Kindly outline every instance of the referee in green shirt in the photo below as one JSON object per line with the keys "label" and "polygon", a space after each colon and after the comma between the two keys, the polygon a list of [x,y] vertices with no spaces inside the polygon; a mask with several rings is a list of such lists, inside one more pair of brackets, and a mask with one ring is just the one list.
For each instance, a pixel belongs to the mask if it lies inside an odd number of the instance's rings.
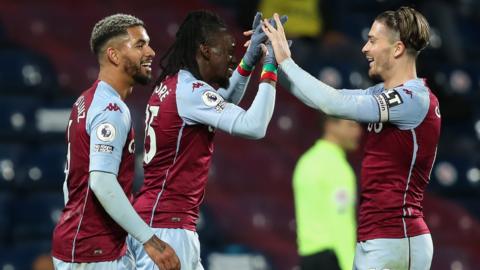
{"label": "referee in green shirt", "polygon": [[296,166],[293,177],[293,184],[297,229],[297,241],[300,258],[300,266],[301,270],[335,269],[348,270],[352,269],[356,239],[356,224],[355,220],[356,198],[356,181],[354,172],[346,158],[346,152],[356,150],[361,134],[360,126],[354,121],[344,120],[323,116],[322,120],[323,136],[307,152],[302,155]]}

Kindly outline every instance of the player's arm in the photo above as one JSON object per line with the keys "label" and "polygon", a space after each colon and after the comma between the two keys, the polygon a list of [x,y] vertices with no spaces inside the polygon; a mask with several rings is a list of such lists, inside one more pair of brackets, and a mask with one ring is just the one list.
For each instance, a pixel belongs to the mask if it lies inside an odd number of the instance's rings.
{"label": "player's arm", "polygon": [[375,95],[351,95],[341,92],[318,80],[302,69],[290,58],[285,60],[280,64],[280,68],[285,74],[293,87],[290,87],[291,93],[301,100],[301,101],[310,106],[331,115],[363,122],[378,122],[381,120],[378,101]]}
{"label": "player's arm", "polygon": [[[227,89],[221,88],[216,91],[227,101],[235,104],[239,104],[244,95],[246,89],[248,85],[251,73],[256,65],[260,60],[262,56],[262,45],[267,39],[267,38],[261,27],[262,12],[257,12],[252,23],[252,30],[243,33],[247,36],[251,36],[250,40],[246,43],[248,47],[241,61],[232,75],[229,81],[229,86]],[[283,16],[279,19],[283,24],[288,20],[287,16]]]}
{"label": "player's arm", "polygon": [[[117,177],[123,151],[130,129],[131,122],[130,117],[127,112],[117,111],[101,111],[87,114],[87,132],[90,136],[90,165],[89,186],[93,193],[109,216],[127,232],[144,245],[146,251],[156,264],[166,269],[177,269],[179,263],[175,253],[168,245],[157,238],[154,234],[153,230],[145,223],[135,211],[118,181]],[[152,246],[159,242],[163,244],[165,248],[152,251]]]}
{"label": "player's arm", "polygon": [[218,94],[222,96],[225,100],[234,104],[239,104],[243,97],[249,82],[250,78],[250,73],[252,72],[247,73],[243,73],[243,75],[239,72],[240,64],[229,79],[229,86],[227,89],[223,88],[219,88],[217,91]]}
{"label": "player's arm", "polygon": [[94,116],[88,115],[87,122],[92,123],[86,127],[89,129],[90,141],[90,173],[89,184],[91,189],[106,211],[117,223],[141,243],[148,241],[154,234],[152,230],[148,226],[138,215],[134,210],[123,190],[118,182],[117,178],[123,150],[127,139],[130,128],[130,120],[126,111],[101,111]]}
{"label": "player's arm", "polygon": [[[264,137],[273,113],[275,100],[276,72],[277,67],[274,59],[273,50],[270,44],[269,48],[272,53],[264,58],[264,64],[261,78],[257,94],[249,109],[245,110],[235,104],[226,102],[214,89],[207,85],[203,84],[204,88],[192,93],[186,89],[190,89],[189,86],[177,92],[177,106],[181,117],[189,124],[202,124],[211,126],[234,135],[252,139],[259,139]],[[263,49],[267,52],[267,46]]]}
{"label": "player's arm", "polygon": [[[313,77],[294,63],[291,58],[282,62],[281,68],[296,87],[293,87],[292,93],[303,101],[304,100],[314,105],[314,108],[321,110],[328,114],[361,122],[390,122],[404,129],[415,127],[423,120],[428,110],[429,100],[427,91],[423,88],[413,89],[408,89],[405,87],[400,87],[375,94],[371,93],[371,88],[364,90],[366,94],[360,93],[356,93],[357,90],[347,90],[339,91],[327,85]],[[356,91],[349,95],[348,91]]]}
{"label": "player's arm", "polygon": [[[292,82],[282,69],[278,69],[278,81],[282,87],[292,94],[296,96],[304,103],[308,106],[313,108],[318,109],[316,105],[311,102],[308,97],[304,95],[302,91]],[[373,88],[369,88],[367,89],[336,89],[336,91],[344,95],[371,95]]]}
{"label": "player's arm", "polygon": [[126,231],[143,244],[145,243],[154,236],[154,232],[138,215],[130,203],[125,193],[118,182],[116,175],[110,173],[99,171],[91,171],[90,173],[89,186],[107,213]]}
{"label": "player's arm", "polygon": [[257,94],[249,109],[245,110],[235,104],[225,101],[212,87],[205,85],[201,88],[192,92],[186,88],[177,92],[177,105],[179,114],[186,123],[192,125],[199,124],[208,125],[234,135],[254,139],[259,139],[265,136],[267,127],[273,113],[275,98],[275,88],[270,82],[260,82]]}

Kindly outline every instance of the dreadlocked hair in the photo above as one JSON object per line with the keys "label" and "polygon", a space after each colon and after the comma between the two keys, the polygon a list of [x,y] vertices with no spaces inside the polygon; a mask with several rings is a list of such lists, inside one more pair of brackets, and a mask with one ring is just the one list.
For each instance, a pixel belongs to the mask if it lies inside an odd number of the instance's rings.
{"label": "dreadlocked hair", "polygon": [[175,40],[173,44],[161,58],[160,61],[161,74],[157,80],[157,85],[168,76],[174,75],[181,69],[185,69],[191,72],[196,78],[200,78],[199,69],[196,60],[196,54],[197,50],[201,44],[205,44],[212,35],[222,30],[226,29],[226,25],[218,15],[209,11],[203,10],[191,11],[184,20],[177,31]]}

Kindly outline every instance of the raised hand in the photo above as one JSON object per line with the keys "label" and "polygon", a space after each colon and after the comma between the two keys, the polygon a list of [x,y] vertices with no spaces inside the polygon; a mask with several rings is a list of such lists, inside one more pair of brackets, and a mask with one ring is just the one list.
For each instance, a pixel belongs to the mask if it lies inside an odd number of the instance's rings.
{"label": "raised hand", "polygon": [[180,262],[174,250],[166,243],[154,235],[153,237],[144,244],[144,248],[147,254],[158,267],[159,269],[164,270],[180,270]]}
{"label": "raised hand", "polygon": [[[262,13],[257,12],[254,18],[252,25],[252,30],[244,32],[244,35],[248,36],[252,35],[250,39],[244,46],[248,46],[247,50],[243,58],[244,63],[251,67],[252,67],[259,61],[262,56],[262,51],[261,44],[265,42],[267,38],[262,27]],[[288,19],[287,15],[283,15],[279,20],[280,25],[285,23]],[[272,18],[269,22],[273,25],[278,24]]]}
{"label": "raised hand", "polygon": [[261,27],[263,31],[271,42],[274,52],[276,60],[278,64],[291,57],[291,51],[290,53],[289,43],[286,38],[283,26],[277,13],[275,13],[273,18],[276,25],[276,29],[269,20],[264,19]]}

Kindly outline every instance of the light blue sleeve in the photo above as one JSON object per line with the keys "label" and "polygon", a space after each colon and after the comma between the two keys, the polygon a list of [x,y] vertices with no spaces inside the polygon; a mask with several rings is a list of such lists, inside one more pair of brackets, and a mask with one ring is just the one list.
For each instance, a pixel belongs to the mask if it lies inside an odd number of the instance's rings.
{"label": "light blue sleeve", "polygon": [[[273,86],[265,83],[261,83],[256,97],[249,109],[247,111],[236,105],[228,102],[210,86],[204,82],[198,81],[192,81],[177,89],[177,106],[179,114],[188,125],[202,124],[214,127],[233,135],[256,139],[264,136],[269,122],[273,113],[275,97],[275,90]],[[192,91],[191,82],[202,86]]]}
{"label": "light blue sleeve", "polygon": [[381,110],[381,122],[389,122],[396,125],[400,129],[405,130],[417,127],[425,118],[429,108],[430,103],[429,92],[425,87],[415,87],[402,86],[382,92],[378,97],[379,103],[383,103],[387,104],[387,110]]}
{"label": "light blue sleeve", "polygon": [[[118,176],[118,172],[121,161],[124,146],[131,128],[131,123],[130,114],[127,107],[123,104],[115,103],[98,102],[98,104],[94,104],[96,100],[96,96],[87,114],[87,132],[90,136],[90,162],[89,171],[99,171],[111,173]],[[111,104],[120,108],[117,110],[112,110],[104,109]]]}
{"label": "light blue sleeve", "polygon": [[250,76],[242,76],[242,75],[238,73],[237,69],[236,68],[229,80],[229,86],[227,89],[223,88],[218,88],[217,93],[221,95],[225,100],[234,104],[239,104],[243,97],[249,82]]}
{"label": "light blue sleeve", "polygon": [[372,87],[365,89],[339,89],[338,92],[344,95],[372,95],[373,91],[374,88]]}
{"label": "light blue sleeve", "polygon": [[[202,81],[190,81],[178,86],[177,91],[177,103],[178,113],[186,123],[190,125],[201,124],[207,125],[216,128],[220,128],[220,119],[231,124],[229,128],[227,127],[225,131],[231,132],[231,127],[240,113],[231,109],[237,105],[227,102],[213,87]],[[192,91],[191,84],[200,85]]]}
{"label": "light blue sleeve", "polygon": [[280,68],[291,83],[290,92],[307,105],[313,108],[320,110],[329,115],[361,122],[378,122],[380,118],[377,102],[373,95],[347,95],[342,93],[336,89],[325,84],[302,69],[290,58],[280,63]]}
{"label": "light blue sleeve", "polygon": [[[314,108],[321,110],[327,114],[339,117],[367,123],[384,122],[390,122],[399,126],[399,128],[410,128],[419,124],[423,119],[428,109],[428,93],[426,96],[427,103],[425,105],[425,91],[418,91],[419,98],[408,100],[404,99],[404,91],[391,90],[384,92],[380,92],[375,88],[369,88],[365,94],[347,94],[343,91],[339,91],[325,84],[312,76],[296,65],[292,59],[287,59],[281,63],[280,67],[288,78],[295,87],[291,87],[291,93],[308,105]],[[419,118],[416,117],[423,115],[423,117]]]}
{"label": "light blue sleeve", "polygon": [[[278,79],[281,86],[294,95],[295,95],[308,106],[313,108],[318,109],[316,105],[312,103],[310,99],[292,82],[282,69],[279,69],[278,74]],[[371,87],[367,89],[335,89],[340,93],[344,95],[371,95],[375,87]]]}

